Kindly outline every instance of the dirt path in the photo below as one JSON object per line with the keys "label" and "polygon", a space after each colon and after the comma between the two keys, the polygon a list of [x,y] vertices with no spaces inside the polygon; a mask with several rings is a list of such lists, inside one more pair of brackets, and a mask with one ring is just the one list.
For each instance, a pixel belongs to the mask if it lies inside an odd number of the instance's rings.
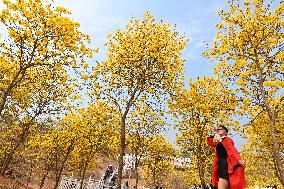
{"label": "dirt path", "polygon": [[33,189],[31,188],[26,186],[22,183],[13,179],[11,179],[4,177],[0,176],[0,189]]}

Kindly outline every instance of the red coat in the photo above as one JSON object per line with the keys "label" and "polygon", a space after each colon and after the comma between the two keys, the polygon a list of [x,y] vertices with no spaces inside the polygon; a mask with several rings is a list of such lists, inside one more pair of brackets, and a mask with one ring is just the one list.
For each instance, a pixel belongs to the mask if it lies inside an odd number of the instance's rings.
{"label": "red coat", "polygon": [[[228,155],[227,160],[228,164],[228,168],[229,180],[230,189],[242,189],[246,188],[246,183],[244,169],[243,167],[239,167],[235,170],[233,170],[233,167],[238,164],[238,161],[242,159],[241,158],[237,150],[234,146],[234,143],[232,139],[228,137],[226,137],[222,139],[222,143],[226,150]],[[217,187],[219,178],[218,171],[218,160],[217,151],[215,151],[214,163],[213,164],[212,182],[213,186]],[[217,142],[213,141],[213,138],[208,137],[207,140],[208,144],[213,147],[217,147],[218,141]]]}

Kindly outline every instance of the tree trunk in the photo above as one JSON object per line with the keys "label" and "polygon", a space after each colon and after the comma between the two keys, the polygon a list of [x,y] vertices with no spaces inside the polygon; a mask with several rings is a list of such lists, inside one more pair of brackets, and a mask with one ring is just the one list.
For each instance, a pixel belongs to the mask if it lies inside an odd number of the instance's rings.
{"label": "tree trunk", "polygon": [[117,188],[120,189],[121,189],[122,183],[122,177],[123,163],[123,159],[125,151],[126,145],[125,141],[125,136],[126,118],[129,111],[133,103],[135,96],[135,95],[137,91],[137,87],[136,87],[130,96],[130,99],[128,100],[126,108],[121,119],[121,135],[120,152],[119,159],[118,164],[119,162],[118,173],[118,179]]}
{"label": "tree trunk", "polygon": [[3,163],[3,166],[1,168],[1,176],[4,176],[6,171],[8,168],[12,160],[12,155],[9,154],[11,154],[10,152],[7,156],[9,157],[6,157]]}
{"label": "tree trunk", "polygon": [[0,108],[0,114],[2,117],[2,112],[4,109],[8,95],[8,92],[5,92],[2,97],[1,99]]}
{"label": "tree trunk", "polygon": [[204,175],[203,165],[201,161],[201,158],[200,157],[196,157],[198,158],[198,164],[197,162],[198,170],[199,177],[201,184],[202,188],[205,186]]}
{"label": "tree trunk", "polygon": [[138,187],[139,176],[138,173],[139,175],[138,171],[138,167],[139,161],[136,155],[135,160],[135,178],[136,176],[135,184],[135,188],[137,189]]}
{"label": "tree trunk", "polygon": [[1,96],[0,111],[0,118],[2,115],[2,113],[5,107],[6,102],[9,94],[16,85],[21,82],[25,75],[27,68],[20,68],[20,70],[18,70],[18,71],[15,76],[14,76],[12,81],[8,87],[4,92],[2,98]]}
{"label": "tree trunk", "polygon": [[126,146],[125,141],[125,127],[126,115],[124,114],[123,118],[122,116],[121,125],[121,137],[120,152],[119,159],[118,176],[118,187],[116,187],[120,189],[122,184],[122,178],[123,162],[123,158]]}
{"label": "tree trunk", "polygon": [[22,127],[23,128],[18,138],[20,138],[19,139],[14,147],[11,151],[5,158],[3,162],[0,166],[1,167],[1,171],[0,174],[3,176],[10,165],[11,162],[15,153],[21,145],[22,144],[25,142],[27,137],[29,136],[30,132],[30,127],[35,119],[40,113],[40,111],[38,111],[31,119],[28,123],[23,124]]}
{"label": "tree trunk", "polygon": [[1,173],[0,173],[3,177],[5,174],[5,172],[9,167],[11,163],[16,150],[18,149],[23,142],[25,140],[21,140],[21,142],[20,140],[12,150],[11,152],[7,154],[7,155],[4,159],[3,164],[1,166]]}
{"label": "tree trunk", "polygon": [[154,167],[153,174],[153,178],[154,188],[156,185],[156,165]]}
{"label": "tree trunk", "polygon": [[205,189],[205,184],[204,171],[204,166],[202,162],[201,165],[201,172],[200,170],[201,176],[200,174],[202,188]]}
{"label": "tree trunk", "polygon": [[283,165],[281,162],[281,157],[279,150],[279,145],[276,138],[275,129],[275,122],[273,118],[274,117],[270,115],[270,131],[272,139],[273,149],[273,153],[276,165],[276,171],[278,172],[277,176],[282,185],[284,186],[284,180]]}
{"label": "tree trunk", "polygon": [[28,178],[27,181],[27,186],[28,186],[31,180],[33,169],[33,162],[31,162],[31,165]]}
{"label": "tree trunk", "polygon": [[43,176],[40,182],[40,186],[39,184],[40,188],[38,189],[42,189],[44,185],[46,179],[49,172],[50,171],[46,171]]}
{"label": "tree trunk", "polygon": [[62,164],[60,168],[56,174],[56,180],[55,185],[53,189],[57,189],[57,188],[59,184],[60,179],[64,168],[65,167],[65,163],[67,162],[69,156],[73,149],[74,145],[74,141],[72,141],[68,148],[65,156],[62,162]]}
{"label": "tree trunk", "polygon": [[88,162],[85,162],[84,165],[83,170],[83,174],[82,172],[81,178],[80,189],[83,189],[84,180],[86,171],[88,164]]}

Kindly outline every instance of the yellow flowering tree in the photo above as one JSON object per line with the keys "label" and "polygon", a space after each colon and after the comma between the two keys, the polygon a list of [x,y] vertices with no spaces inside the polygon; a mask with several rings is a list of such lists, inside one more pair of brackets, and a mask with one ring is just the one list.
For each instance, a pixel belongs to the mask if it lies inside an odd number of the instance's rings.
{"label": "yellow flowering tree", "polygon": [[[214,149],[213,149],[207,145],[207,137],[209,132],[220,125],[232,126],[236,126],[239,124],[232,119],[237,102],[237,99],[231,90],[228,89],[228,85],[217,78],[205,77],[203,78],[199,78],[195,81],[190,80],[189,82],[190,88],[181,90],[179,94],[174,98],[170,105],[173,113],[176,118],[176,126],[179,131],[178,144],[180,147],[181,155],[184,157],[188,157],[192,160],[191,165],[191,170],[196,173],[197,178],[191,177],[191,184],[197,183],[203,186],[210,181],[211,170],[212,166]],[[191,175],[191,172],[187,172]]]}
{"label": "yellow flowering tree", "polygon": [[96,104],[92,105],[85,109],[82,109],[77,112],[78,118],[73,121],[77,124],[74,124],[74,129],[70,129],[79,137],[76,144],[72,157],[72,165],[73,169],[76,168],[79,170],[81,182],[80,188],[82,188],[84,180],[86,174],[97,162],[98,157],[105,156],[114,156],[117,151],[118,136],[117,127],[118,120],[117,113],[115,114],[114,109],[108,106],[102,101],[98,101]]}
{"label": "yellow flowering tree", "polygon": [[103,101],[98,101],[96,104],[90,105],[86,108],[80,109],[69,113],[63,118],[57,122],[52,122],[45,125],[45,129],[42,129],[29,139],[25,149],[24,158],[34,162],[34,167],[40,170],[39,174],[41,177],[39,187],[42,188],[45,182],[48,177],[54,178],[55,184],[53,188],[57,188],[60,180],[63,173],[69,174],[71,171],[78,175],[81,180],[81,188],[83,184],[86,173],[91,170],[93,166],[97,163],[97,158],[101,156],[112,156],[116,153],[118,136],[117,131],[117,114],[112,107],[107,106]]}
{"label": "yellow flowering tree", "polygon": [[1,27],[5,33],[0,40],[0,102],[1,142],[3,147],[0,151],[5,151],[0,160],[1,173],[2,175],[12,162],[15,153],[19,151],[32,132],[32,127],[37,125],[38,122],[49,115],[55,115],[69,108],[71,101],[77,98],[76,84],[74,79],[70,77],[68,71],[77,68],[81,71],[87,66],[84,59],[92,56],[94,50],[87,48],[87,44],[90,43],[90,38],[79,30],[79,23],[75,22],[69,18],[70,12],[61,7],[54,7],[47,1],[32,1],[22,0],[15,1],[3,0],[5,6],[0,14]]}
{"label": "yellow flowering tree", "polygon": [[279,1],[253,0],[244,0],[242,1],[232,1],[229,5],[229,10],[221,10],[219,14],[221,18],[221,22],[216,27],[218,28],[213,46],[204,54],[219,62],[214,71],[221,77],[235,84],[243,98],[246,112],[250,115],[252,121],[258,116],[250,112],[263,112],[267,115],[269,127],[271,143],[272,143],[273,160],[275,163],[276,174],[280,182],[284,185],[283,156],[283,151],[281,151],[280,135],[276,132],[277,122],[284,112],[279,112],[278,108],[283,102],[283,88],[284,84],[283,75],[284,66],[283,61],[284,56],[283,47],[283,17],[284,3]]}
{"label": "yellow flowering tree", "polygon": [[135,163],[134,168],[136,180],[135,186],[137,189],[139,178],[138,167],[143,163],[142,161],[146,154],[146,150],[148,146],[151,142],[154,136],[163,131],[167,125],[164,115],[161,111],[157,110],[153,110],[149,105],[141,103],[137,106],[133,108],[128,117],[128,122],[129,126],[127,129],[127,133],[126,140],[127,146],[126,151],[129,152],[135,156]]}
{"label": "yellow flowering tree", "polygon": [[[13,109],[9,109],[9,116],[5,116],[0,128],[1,134],[1,138],[0,145],[2,146],[0,151],[5,155],[0,156],[0,162],[1,174],[4,174],[5,170],[7,170],[15,157],[15,154],[23,150],[22,148],[29,139],[32,134],[36,131],[37,127],[45,119],[44,117],[49,115],[53,115],[55,120],[55,115],[67,109],[69,103],[65,102],[72,96],[72,87],[64,86],[57,81],[45,80],[46,83],[44,89],[42,86],[35,90],[28,92],[22,96],[24,98],[19,101],[19,99],[13,101],[12,103],[18,104],[16,106],[12,105]],[[31,98],[28,94],[32,94]]]}
{"label": "yellow flowering tree", "polygon": [[118,30],[112,35],[108,36],[109,40],[106,44],[108,50],[107,55],[107,59],[96,66],[93,77],[97,78],[94,87],[101,89],[97,91],[98,98],[106,98],[111,103],[115,104],[120,114],[121,119],[120,124],[120,149],[119,164],[118,189],[121,185],[123,162],[123,156],[126,148],[125,141],[127,120],[127,116],[133,107],[141,102],[145,102],[152,106],[161,107],[168,94],[172,93],[181,86],[183,77],[183,65],[184,61],[181,57],[181,52],[184,48],[187,42],[184,36],[179,34],[174,28],[171,28],[170,24],[157,20],[149,13],[145,13],[141,20],[130,20],[124,30]]}
{"label": "yellow flowering tree", "polygon": [[52,123],[51,127],[38,133],[30,139],[27,143],[25,157],[30,159],[34,161],[35,165],[40,171],[38,173],[41,178],[40,179],[39,188],[43,188],[44,185],[47,178],[50,177],[54,180],[55,183],[53,187],[55,189],[58,187],[62,174],[66,168],[67,164],[70,159],[78,138],[75,134],[70,132],[62,127],[59,123]]}
{"label": "yellow flowering tree", "polygon": [[[198,186],[198,185],[202,186],[202,183],[200,177],[200,173],[198,170],[201,168],[197,165],[200,165],[200,160],[196,159],[198,158],[194,156],[191,156],[191,162],[188,168],[187,168],[181,173],[183,181],[183,182],[187,184],[187,186],[194,186],[194,185]],[[213,158],[212,153],[203,163],[204,177],[205,175],[204,180],[205,185],[208,185],[211,181],[210,182],[211,178],[212,168]]]}
{"label": "yellow flowering tree", "polygon": [[73,68],[87,66],[83,58],[93,56],[94,50],[87,48],[86,43],[90,42],[88,35],[83,34],[79,29],[80,23],[73,21],[69,18],[70,12],[62,7],[54,7],[45,1],[40,0],[36,1],[19,0],[15,1],[4,0],[5,7],[0,14],[1,23],[7,32],[7,37],[0,40],[0,58],[1,56],[0,77],[0,112],[2,117],[6,104],[17,96],[24,94],[32,89],[40,87],[36,85],[44,84],[37,79],[40,77],[42,81],[53,78],[53,80],[57,79],[65,84],[67,71],[65,67]]}
{"label": "yellow flowering tree", "polygon": [[[269,133],[269,119],[266,113],[262,112],[254,121],[244,126],[244,131],[243,138],[247,137],[247,143],[242,149],[243,157],[247,163],[246,170],[246,176],[248,181],[248,185],[254,187],[252,186],[257,186],[264,187],[268,185],[282,185],[277,177],[276,166],[273,156],[273,146],[271,142],[271,136]],[[276,133],[279,138],[279,143],[283,145],[284,141],[284,133],[282,132],[283,126],[279,120],[275,125],[275,129]],[[280,151],[284,152],[284,146],[282,145],[280,147]],[[283,114],[283,104],[278,111],[282,111],[282,116]],[[283,116],[281,118],[283,121]]]}
{"label": "yellow flowering tree", "polygon": [[167,183],[166,180],[168,176],[173,170],[173,164],[172,160],[175,153],[175,151],[173,147],[163,136],[159,135],[155,135],[152,139],[149,144],[145,150],[146,152],[143,162],[143,166],[142,168],[144,172],[144,178],[147,184],[151,184],[150,185],[155,187],[159,184],[163,184]]}

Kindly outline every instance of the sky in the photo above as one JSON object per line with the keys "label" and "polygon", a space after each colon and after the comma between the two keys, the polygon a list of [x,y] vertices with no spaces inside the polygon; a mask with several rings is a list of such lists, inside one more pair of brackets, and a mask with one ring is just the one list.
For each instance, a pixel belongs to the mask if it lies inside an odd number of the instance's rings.
{"label": "sky", "polygon": [[[183,52],[183,56],[186,60],[185,65],[185,78],[192,78],[194,79],[198,76],[213,76],[212,68],[214,64],[209,62],[207,58],[202,57],[201,53],[206,50],[206,46],[204,42],[211,42],[214,40],[216,31],[215,26],[219,21],[218,10],[227,8],[226,0],[79,0],[54,0],[54,3],[64,7],[71,11],[73,19],[81,24],[81,31],[91,36],[94,47],[98,47],[101,48],[99,52],[90,63],[91,64],[104,59],[106,50],[104,45],[107,40],[106,37],[109,33],[113,33],[118,28],[123,29],[127,23],[132,18],[141,18],[146,11],[149,11],[157,19],[162,19],[172,24],[176,24],[179,32],[184,34],[191,40]],[[174,143],[176,132],[171,128],[167,137]],[[234,136],[236,140],[236,145],[238,149],[244,141],[240,137]]]}
{"label": "sky", "polygon": [[183,53],[183,57],[187,59],[185,64],[186,72],[186,78],[190,77],[195,78],[198,76],[211,75],[213,63],[209,63],[208,59],[201,56],[201,54],[206,48],[203,42],[205,41],[209,42],[213,40],[215,36],[215,25],[219,22],[217,11],[226,7],[225,0],[162,0],[144,0],[142,1],[134,0],[55,0],[55,3],[68,9],[72,12],[72,18],[81,24],[81,30],[91,36],[95,47],[99,47],[101,49],[99,53],[95,58],[97,61],[103,59],[105,54],[105,49],[104,44],[106,41],[107,34],[112,33],[118,28],[123,29],[130,18],[141,18],[143,14],[147,11],[153,14],[156,19],[162,19],[172,24],[177,24],[177,28],[180,33],[184,33],[190,40],[190,41]]}

